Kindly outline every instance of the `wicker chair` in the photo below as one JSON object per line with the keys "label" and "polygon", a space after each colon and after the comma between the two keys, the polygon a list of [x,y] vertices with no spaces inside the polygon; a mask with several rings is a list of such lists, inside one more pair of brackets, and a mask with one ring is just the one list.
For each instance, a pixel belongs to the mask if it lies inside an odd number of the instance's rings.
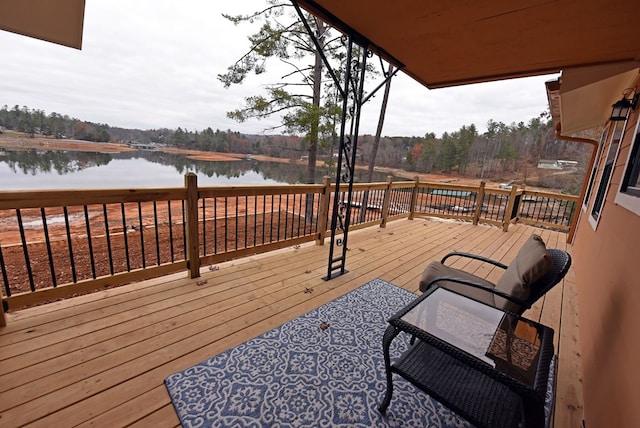
{"label": "wicker chair", "polygon": [[[469,297],[514,313],[521,314],[528,309],[539,299],[564,278],[571,265],[571,257],[566,251],[558,249],[546,249],[547,254],[551,261],[551,265],[545,273],[528,284],[524,284],[527,292],[523,294],[506,292],[504,287],[499,286],[500,280],[495,284],[462,270],[448,266],[444,263],[450,258],[456,256],[469,258],[490,264],[505,270],[515,270],[518,260],[518,256],[522,258],[521,251],[510,266],[482,256],[463,252],[453,252],[446,255],[440,262],[432,262],[427,268],[420,283],[420,290],[424,292],[430,288],[439,286]],[[534,234],[533,238],[541,239]]]}

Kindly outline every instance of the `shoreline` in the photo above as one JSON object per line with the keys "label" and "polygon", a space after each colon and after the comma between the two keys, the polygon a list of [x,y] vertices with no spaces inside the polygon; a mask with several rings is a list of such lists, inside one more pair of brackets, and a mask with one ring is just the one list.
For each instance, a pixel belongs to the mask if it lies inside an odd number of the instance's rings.
{"label": "shoreline", "polygon": [[[42,137],[29,138],[22,135],[5,134],[0,134],[0,147],[12,150],[26,150],[33,149],[95,152],[112,153],[130,152],[138,150],[121,143],[110,142],[106,143],[100,143],[69,139],[58,139]],[[398,168],[375,166],[374,171],[413,180],[417,177],[421,181],[447,183],[466,186],[479,186],[481,181],[485,181],[488,188],[499,188],[499,183],[486,179],[481,179],[434,173],[421,173]],[[172,147],[159,147],[156,151],[166,153],[181,155],[189,159],[215,162],[220,161],[235,161],[247,159],[247,154],[210,152],[198,150]],[[272,162],[289,164],[293,162],[300,165],[306,165],[306,161],[298,159],[279,158],[262,155],[251,155],[251,159],[263,162]],[[366,170],[368,165],[356,164],[356,169]],[[316,166],[324,166],[324,161],[317,161]]]}

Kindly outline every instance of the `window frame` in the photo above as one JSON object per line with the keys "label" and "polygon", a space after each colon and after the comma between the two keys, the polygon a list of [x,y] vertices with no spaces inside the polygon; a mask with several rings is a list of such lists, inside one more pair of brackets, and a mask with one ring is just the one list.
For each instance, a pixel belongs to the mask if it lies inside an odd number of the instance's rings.
{"label": "window frame", "polygon": [[[588,218],[590,223],[594,230],[596,230],[606,204],[606,200],[610,187],[613,174],[624,136],[628,121],[628,115],[627,120],[610,122],[609,128],[610,128],[606,153],[606,157],[603,156],[604,162],[595,194],[595,198],[591,207]],[[616,141],[615,153],[612,152],[612,144]]]}
{"label": "window frame", "polygon": [[615,199],[615,203],[640,216],[640,187],[632,187],[632,189],[628,189],[630,183],[635,179],[636,184],[638,181],[638,175],[640,175],[640,117],[636,122],[633,141],[631,143],[627,159],[625,165],[624,173]]}
{"label": "window frame", "polygon": [[603,130],[598,147],[596,147],[597,152],[596,157],[593,164],[590,177],[583,201],[582,205],[582,209],[585,213],[588,211],[589,203],[590,202],[594,187],[595,187],[599,164],[602,157],[609,133],[611,126],[606,126]]}

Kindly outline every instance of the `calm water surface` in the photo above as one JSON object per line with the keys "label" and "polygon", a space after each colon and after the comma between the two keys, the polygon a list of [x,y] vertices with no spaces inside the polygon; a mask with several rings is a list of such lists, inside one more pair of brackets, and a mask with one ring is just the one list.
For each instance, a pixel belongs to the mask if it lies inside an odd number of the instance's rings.
{"label": "calm water surface", "polygon": [[[192,160],[182,156],[157,152],[103,153],[28,150],[24,151],[6,151],[0,151],[0,190],[103,188],[178,187],[184,186],[184,175],[188,172],[195,172],[198,177],[198,184],[203,186],[218,185],[260,185],[304,183],[306,175],[306,166],[300,165],[244,160],[229,162],[212,162]],[[330,172],[325,168],[318,168],[316,182],[321,182],[322,176]],[[386,181],[386,176],[378,173],[373,181]],[[364,172],[357,172],[356,181],[363,180]]]}

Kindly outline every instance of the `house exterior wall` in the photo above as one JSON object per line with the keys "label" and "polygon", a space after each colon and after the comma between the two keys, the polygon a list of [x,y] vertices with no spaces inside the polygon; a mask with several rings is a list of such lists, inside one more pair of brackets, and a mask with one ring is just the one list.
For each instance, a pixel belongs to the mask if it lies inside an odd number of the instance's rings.
{"label": "house exterior wall", "polygon": [[598,174],[587,212],[583,211],[574,241],[574,264],[578,293],[579,315],[579,340],[581,345],[583,369],[584,416],[586,428],[611,426],[620,427],[638,426],[640,419],[640,332],[640,215],[614,203],[621,182],[635,135],[640,108],[640,105],[628,119],[612,175],[611,182],[596,230],[589,218],[605,160],[599,161]]}

